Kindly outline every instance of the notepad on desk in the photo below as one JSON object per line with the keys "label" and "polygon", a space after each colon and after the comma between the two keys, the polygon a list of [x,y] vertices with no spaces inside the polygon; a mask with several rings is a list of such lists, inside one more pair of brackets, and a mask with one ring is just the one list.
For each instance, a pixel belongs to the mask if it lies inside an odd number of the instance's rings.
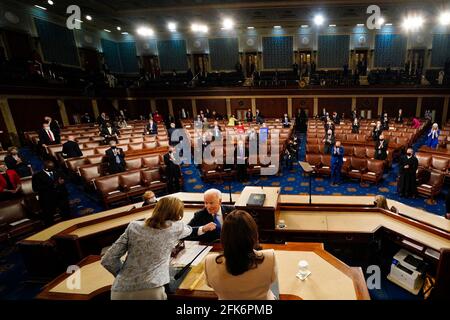
{"label": "notepad on desk", "polygon": [[[178,253],[177,257],[172,260],[171,263],[172,266],[184,266],[188,264],[192,261],[192,266],[196,266],[201,263],[206,256],[211,250],[213,246],[208,246],[201,245],[196,241],[185,241],[185,249],[184,249]],[[204,249],[206,249],[196,258],[195,257]],[[193,261],[194,257],[196,260]]]}

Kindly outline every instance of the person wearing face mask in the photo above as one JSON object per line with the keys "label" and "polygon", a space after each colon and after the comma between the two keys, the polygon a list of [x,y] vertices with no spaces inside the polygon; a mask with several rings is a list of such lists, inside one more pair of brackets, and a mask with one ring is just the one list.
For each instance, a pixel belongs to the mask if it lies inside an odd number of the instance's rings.
{"label": "person wearing face mask", "polygon": [[334,133],[335,129],[335,127],[334,123],[330,120],[326,122],[324,128],[325,126],[325,130],[327,133],[329,129],[330,130]]}
{"label": "person wearing face mask", "polygon": [[110,144],[110,148],[105,151],[105,153],[108,165],[108,171],[110,174],[121,173],[119,172],[124,172],[126,167],[125,159],[125,155],[122,148],[117,148],[116,144],[117,144],[115,140],[112,140],[108,143]]}
{"label": "person wearing face mask", "polygon": [[417,192],[416,183],[416,173],[418,166],[418,160],[414,154],[413,150],[410,146],[407,150],[407,154],[400,157],[399,164],[399,174],[398,191],[401,197],[415,197]]}
{"label": "person wearing face mask", "polygon": [[21,188],[21,181],[19,176],[16,171],[7,168],[5,165],[1,164],[0,167],[0,201],[4,201],[14,199],[19,197],[22,195]]}
{"label": "person wearing face mask", "polygon": [[156,122],[153,121],[153,119],[149,119],[149,121],[145,128],[145,134],[150,135],[157,135],[158,131],[157,125]]}
{"label": "person wearing face mask", "polygon": [[383,129],[381,123],[381,121],[377,121],[377,123],[372,132],[372,137],[373,141],[378,141],[380,136],[382,133]]}
{"label": "person wearing face mask", "polygon": [[70,219],[70,208],[68,194],[65,183],[65,178],[62,172],[58,170],[56,170],[53,161],[48,160],[44,162],[44,170],[40,171],[33,175],[32,180],[32,190],[38,194],[40,206],[42,210],[42,219],[46,226],[51,226],[54,222],[54,217],[58,210],[63,219]]}
{"label": "person wearing face mask", "polygon": [[180,192],[180,183],[179,181],[181,177],[181,170],[180,165],[177,160],[175,156],[175,151],[174,147],[170,146],[169,148],[169,152],[164,155],[164,162],[166,166],[166,171],[168,191],[169,193]]}
{"label": "person wearing face mask", "polygon": [[402,109],[399,109],[398,112],[398,114],[396,118],[395,122],[401,124],[399,123],[403,123],[403,118]]}
{"label": "person wearing face mask", "polygon": [[438,139],[440,134],[440,131],[437,123],[434,123],[430,131],[427,136],[426,146],[427,146],[434,149],[438,147],[439,141]]}
{"label": "person wearing face mask", "polygon": [[4,160],[5,163],[8,169],[16,171],[19,175],[21,177],[27,177],[32,175],[32,168],[30,164],[24,159],[21,156],[18,151],[18,147],[11,147],[8,149],[8,153]]}
{"label": "person wearing face mask", "polygon": [[51,117],[47,116],[44,118],[44,122],[47,122],[49,125],[50,129],[55,135],[56,140],[59,145],[60,142],[60,132],[61,130],[58,122],[56,121],[58,120],[53,120]]}
{"label": "person wearing face mask", "polygon": [[341,141],[336,141],[335,146],[332,147],[331,154],[331,185],[334,186],[339,185],[341,181],[341,172],[343,164],[344,150],[344,149],[341,145]]}
{"label": "person wearing face mask", "polygon": [[194,216],[188,224],[193,230],[191,235],[188,239],[205,243],[209,243],[218,239],[220,239],[223,222],[229,212],[234,211],[234,207],[222,205],[222,193],[216,189],[209,189],[204,194],[204,208],[194,214]]}
{"label": "person wearing face mask", "polygon": [[332,117],[331,119],[334,124],[339,125],[340,123],[340,118],[337,113],[338,112],[333,112]]}
{"label": "person wearing face mask", "polygon": [[45,148],[46,146],[51,145],[59,144],[58,139],[60,139],[51,129],[49,124],[46,122],[44,122],[42,128],[39,132],[39,142],[41,146]]}
{"label": "person wearing face mask", "polygon": [[380,160],[386,160],[387,158],[388,141],[384,140],[384,136],[382,133],[379,137],[379,139],[375,144],[375,159]]}
{"label": "person wearing face mask", "polygon": [[97,117],[97,122],[99,126],[100,130],[104,127],[106,126],[107,122],[108,122],[107,117],[105,112],[102,112],[98,118]]}
{"label": "person wearing face mask", "polygon": [[331,154],[331,149],[333,145],[334,147],[335,141],[335,137],[332,130],[330,128],[322,141],[324,144],[324,154]]}
{"label": "person wearing face mask", "polygon": [[144,203],[143,201],[142,207],[153,206],[157,203],[157,200],[155,195],[153,191],[146,191],[143,196]]}
{"label": "person wearing face mask", "polygon": [[381,126],[383,130],[389,130],[389,121],[387,113],[383,113],[385,114],[381,117]]}
{"label": "person wearing face mask", "polygon": [[117,143],[117,141],[119,134],[119,133],[118,129],[114,126],[112,126],[110,122],[107,122],[105,127],[103,127],[101,131],[101,135],[104,137],[106,145],[107,144],[114,139]]}
{"label": "person wearing face mask", "polygon": [[352,124],[352,133],[360,134],[359,133],[360,124],[359,121],[357,117],[355,117]]}

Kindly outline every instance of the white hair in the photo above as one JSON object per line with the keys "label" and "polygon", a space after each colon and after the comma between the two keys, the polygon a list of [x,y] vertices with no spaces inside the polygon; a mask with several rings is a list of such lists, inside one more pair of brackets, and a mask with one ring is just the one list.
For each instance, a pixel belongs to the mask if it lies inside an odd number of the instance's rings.
{"label": "white hair", "polygon": [[434,128],[438,128],[438,124],[436,123],[435,123],[431,126]]}
{"label": "white hair", "polygon": [[204,196],[210,195],[214,195],[213,194],[217,196],[219,198],[217,199],[222,199],[222,194],[220,190],[212,188],[213,189],[207,189],[209,190],[205,191]]}

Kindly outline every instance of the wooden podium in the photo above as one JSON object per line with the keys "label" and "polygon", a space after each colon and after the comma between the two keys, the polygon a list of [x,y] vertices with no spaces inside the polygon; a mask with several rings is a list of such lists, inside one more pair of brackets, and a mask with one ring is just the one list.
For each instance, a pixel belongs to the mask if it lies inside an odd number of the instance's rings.
{"label": "wooden podium", "polygon": [[[255,220],[258,225],[259,229],[266,229],[275,230],[275,213],[277,209],[279,200],[280,192],[280,187],[250,187],[245,187],[235,204],[235,208],[249,212]],[[265,194],[265,200],[263,206],[248,206],[247,203],[251,194]]]}

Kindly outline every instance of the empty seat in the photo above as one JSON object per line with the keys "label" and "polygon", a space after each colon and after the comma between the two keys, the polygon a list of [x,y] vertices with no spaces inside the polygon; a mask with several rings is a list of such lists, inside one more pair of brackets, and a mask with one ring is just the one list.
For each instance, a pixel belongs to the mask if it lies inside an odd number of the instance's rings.
{"label": "empty seat", "polygon": [[155,141],[150,141],[148,142],[144,142],[143,144],[143,148],[146,149],[155,149],[157,146],[157,142]]}
{"label": "empty seat", "polygon": [[104,155],[96,154],[98,155],[91,156],[87,158],[88,163],[91,164],[99,164],[103,162]]}
{"label": "empty seat", "polygon": [[142,150],[143,148],[143,143],[131,143],[127,146],[129,146],[129,150],[132,151]]}
{"label": "empty seat", "polygon": [[375,148],[373,147],[366,147],[366,157],[369,159],[374,159],[375,157]]}
{"label": "empty seat", "polygon": [[307,154],[306,155],[306,162],[307,162],[316,170],[318,170],[321,166],[321,155],[316,153],[309,153]]}
{"label": "empty seat", "polygon": [[133,171],[135,172],[130,172],[124,173],[120,175],[120,185],[123,191],[127,193],[129,197],[133,197],[140,196],[148,189],[143,182],[140,171]]}
{"label": "empty seat", "polygon": [[318,168],[318,173],[322,175],[331,175],[331,155],[321,155],[320,158],[321,165],[319,169]]}
{"label": "empty seat", "polygon": [[356,146],[354,147],[353,148],[353,156],[359,158],[366,158],[366,147],[360,146]]}
{"label": "empty seat", "polygon": [[109,204],[121,201],[128,200],[127,193],[122,191],[120,187],[120,180],[119,182],[120,176],[118,175],[112,175],[96,179],[94,183],[102,198],[104,204],[106,208],[109,208]]}
{"label": "empty seat", "polygon": [[132,138],[131,139],[131,143],[139,143],[144,142],[144,138],[142,137],[134,137]]}
{"label": "empty seat", "polygon": [[154,155],[150,156],[147,156],[142,158],[143,162],[143,167],[152,168],[158,168],[160,165],[160,159],[158,155]]}
{"label": "empty seat", "polygon": [[100,142],[94,142],[90,141],[92,142],[88,142],[84,144],[86,148],[95,148],[99,146],[100,146]]}
{"label": "empty seat", "polygon": [[448,159],[434,156],[432,156],[431,162],[431,166],[432,170],[444,173],[447,171],[448,164],[449,160]]}
{"label": "empty seat", "polygon": [[420,184],[417,188],[418,193],[423,196],[430,197],[428,198],[433,198],[441,192],[444,181],[444,174],[432,171],[430,174],[429,179],[424,183]]}
{"label": "empty seat", "polygon": [[150,190],[155,191],[167,191],[167,184],[164,180],[162,176],[161,177],[160,169],[154,168],[155,169],[142,170],[141,172],[144,185]]}
{"label": "empty seat", "polygon": [[86,164],[87,164],[87,162],[86,158],[85,158],[79,157],[81,158],[73,158],[66,160],[66,165],[69,170],[73,172],[78,172],[78,168],[83,165]]}
{"label": "empty seat", "polygon": [[79,174],[88,185],[93,185],[94,180],[98,178],[102,175],[102,166],[99,164],[95,165],[87,165],[79,167]]}
{"label": "empty seat", "polygon": [[306,150],[307,154],[311,153],[312,154],[318,154],[319,152],[319,145],[315,145],[307,144],[306,146]]}
{"label": "empty seat", "polygon": [[168,147],[169,145],[169,140],[158,140],[158,145],[161,147]]}
{"label": "empty seat", "polygon": [[348,169],[348,173],[347,173],[350,178],[359,179],[361,179],[362,175],[367,169],[367,161],[368,160],[359,158],[353,157],[351,157],[350,161],[350,165]]}
{"label": "empty seat", "polygon": [[369,159],[367,161],[367,171],[362,175],[362,179],[363,181],[367,181],[375,183],[378,183],[382,178],[384,170],[384,161],[381,160]]}
{"label": "empty seat", "polygon": [[131,170],[140,169],[142,166],[142,158],[135,158],[133,159],[126,159],[126,170]]}

